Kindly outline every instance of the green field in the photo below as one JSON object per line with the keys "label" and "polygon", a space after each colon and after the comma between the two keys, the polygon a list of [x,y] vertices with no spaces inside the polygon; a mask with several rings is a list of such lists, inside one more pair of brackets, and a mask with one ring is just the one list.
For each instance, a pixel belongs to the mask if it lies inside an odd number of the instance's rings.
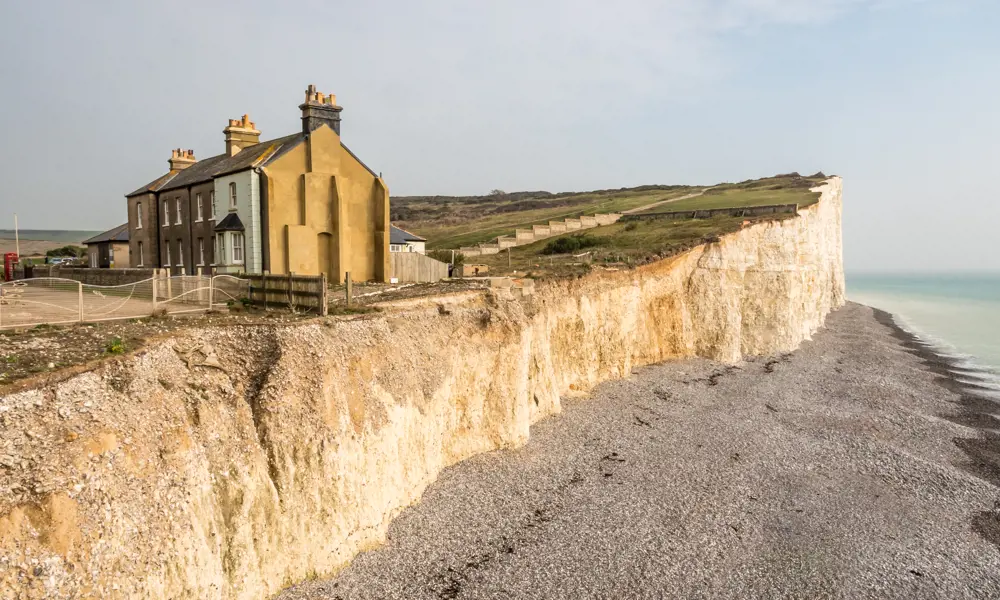
{"label": "green field", "polygon": [[702,196],[670,203],[645,211],[651,213],[673,211],[704,210],[720,208],[757,206],[781,204],[798,204],[800,208],[812,204],[818,200],[820,194],[808,191],[826,179],[819,174],[811,177],[802,177],[782,176],[734,184],[722,184],[707,190]]}
{"label": "green field", "polygon": [[[490,242],[500,235],[513,235],[514,230],[580,216],[640,209],[663,201],[667,202],[648,208],[643,212],[663,212],[783,204],[797,204],[801,207],[815,202],[819,195],[808,190],[827,178],[821,173],[808,177],[793,173],[763,179],[709,186],[648,186],[576,193],[520,192],[509,194],[498,191],[490,195],[462,197],[433,196],[392,198],[391,219],[395,225],[427,238],[428,249],[454,249]],[[700,191],[703,195],[691,198],[680,199]],[[601,236],[607,228],[601,227]]]}
{"label": "green field", "polygon": [[[28,240],[59,242],[65,244],[77,244],[102,232],[103,231],[65,230],[42,230],[20,229],[18,232],[19,239],[23,241]],[[15,232],[11,229],[0,229],[0,238],[13,240],[15,237]]]}
{"label": "green field", "polygon": [[[491,275],[513,274],[534,277],[562,277],[580,274],[588,271],[596,265],[629,267],[642,264],[674,255],[706,242],[715,241],[719,236],[739,230],[747,219],[751,222],[795,217],[794,213],[751,218],[737,217],[717,217],[709,219],[628,221],[575,233],[552,237],[527,245],[512,248],[499,254],[468,258],[465,263],[487,265]],[[581,236],[594,245],[566,254],[547,254],[546,249],[558,239]]]}
{"label": "green field", "polygon": [[393,198],[394,224],[428,239],[428,248],[457,248],[490,241],[501,235],[513,235],[515,228],[526,228],[554,220],[633,209],[667,199],[682,197],[699,189],[686,186],[665,187],[661,189],[634,189],[554,195],[542,192],[462,198],[437,197],[411,198]]}

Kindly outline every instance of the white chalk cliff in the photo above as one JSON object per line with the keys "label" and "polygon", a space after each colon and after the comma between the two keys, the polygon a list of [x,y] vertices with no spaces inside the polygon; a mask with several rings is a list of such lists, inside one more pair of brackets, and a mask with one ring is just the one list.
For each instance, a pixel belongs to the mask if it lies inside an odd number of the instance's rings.
{"label": "white chalk cliff", "polygon": [[[465,294],[418,301],[352,320],[328,319],[283,327],[190,329],[132,355],[58,382],[0,397],[0,526],[0,598],[114,598],[262,600],[298,580],[335,573],[360,551],[379,545],[392,518],[415,501],[445,467],[477,453],[525,444],[531,423],[559,412],[563,403],[608,379],[626,377],[635,366],[696,355],[734,363],[744,356],[790,352],[822,326],[827,313],[845,303],[841,242],[841,179],[825,182],[820,200],[791,219],[754,225],[684,254],[629,271],[597,272],[578,280],[539,284],[535,296],[513,299],[484,294]],[[197,365],[207,356],[217,357],[226,370]]]}

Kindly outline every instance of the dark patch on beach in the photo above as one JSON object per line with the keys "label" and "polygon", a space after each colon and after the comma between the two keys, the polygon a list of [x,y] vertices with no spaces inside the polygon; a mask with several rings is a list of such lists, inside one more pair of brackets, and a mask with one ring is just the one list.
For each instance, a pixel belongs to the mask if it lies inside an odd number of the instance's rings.
{"label": "dark patch on beach", "polygon": [[[960,381],[958,377],[968,380],[975,380],[976,373],[961,365],[955,360],[937,353],[933,348],[897,325],[890,313],[873,308],[875,319],[891,330],[893,337],[900,341],[906,351],[920,358],[928,370],[937,375],[935,383],[959,397],[954,403],[957,409],[955,413],[945,413],[938,416],[951,422],[980,430],[980,436],[972,438],[955,438],[954,444],[966,454],[968,461],[958,467],[1000,488],[1000,418],[1000,404],[982,393],[993,389],[985,385]],[[1000,511],[982,512],[972,519],[972,529],[1000,550]]]}

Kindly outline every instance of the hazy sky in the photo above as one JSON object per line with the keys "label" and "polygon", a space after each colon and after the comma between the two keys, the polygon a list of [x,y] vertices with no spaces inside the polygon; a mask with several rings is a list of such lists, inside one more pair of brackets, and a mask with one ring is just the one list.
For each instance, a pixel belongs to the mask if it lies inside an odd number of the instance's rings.
{"label": "hazy sky", "polygon": [[126,221],[124,194],[165,172],[171,147],[193,148],[200,159],[223,152],[226,120],[248,112],[268,139],[300,129],[298,105],[308,84],[336,94],[343,108],[343,140],[373,169],[383,172],[392,194],[476,194],[495,189],[567,191],[661,183],[716,183],[792,171],[837,173],[845,177],[845,252],[848,270],[1000,269],[1000,86],[1000,3],[995,0],[651,0],[617,2],[581,0],[275,2],[36,2],[0,3],[0,228],[9,227],[16,211],[23,228],[106,229]]}

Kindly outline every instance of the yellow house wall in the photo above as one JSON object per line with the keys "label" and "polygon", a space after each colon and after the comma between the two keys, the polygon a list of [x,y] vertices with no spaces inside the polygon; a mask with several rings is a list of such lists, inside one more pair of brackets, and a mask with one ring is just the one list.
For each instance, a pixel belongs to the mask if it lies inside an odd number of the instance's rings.
{"label": "yellow house wall", "polygon": [[[341,146],[339,135],[324,125],[311,133],[309,139],[275,161],[264,169],[267,179],[268,241],[271,273],[319,274],[322,269],[333,282],[343,282],[345,272],[350,272],[354,281],[385,281],[388,276],[388,190],[380,179],[374,176]],[[329,238],[321,239],[320,234],[327,234]]]}

